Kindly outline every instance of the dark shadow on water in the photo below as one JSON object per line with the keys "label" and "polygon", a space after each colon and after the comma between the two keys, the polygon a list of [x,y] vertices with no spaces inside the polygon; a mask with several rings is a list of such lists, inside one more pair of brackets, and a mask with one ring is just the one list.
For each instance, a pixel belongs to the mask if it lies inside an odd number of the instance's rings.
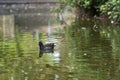
{"label": "dark shadow on water", "polygon": [[43,52],[41,50],[39,53],[39,57],[42,57],[43,56]]}

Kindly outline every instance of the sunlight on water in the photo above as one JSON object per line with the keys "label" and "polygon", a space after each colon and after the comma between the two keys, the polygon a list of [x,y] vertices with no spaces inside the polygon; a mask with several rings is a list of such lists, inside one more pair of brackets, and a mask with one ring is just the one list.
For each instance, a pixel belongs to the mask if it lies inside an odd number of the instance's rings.
{"label": "sunlight on water", "polygon": [[52,35],[51,34],[51,24],[49,20],[48,22],[48,36]]}
{"label": "sunlight on water", "polygon": [[57,63],[59,63],[61,59],[60,58],[60,53],[58,52],[54,52],[53,57],[55,58],[53,60]]}

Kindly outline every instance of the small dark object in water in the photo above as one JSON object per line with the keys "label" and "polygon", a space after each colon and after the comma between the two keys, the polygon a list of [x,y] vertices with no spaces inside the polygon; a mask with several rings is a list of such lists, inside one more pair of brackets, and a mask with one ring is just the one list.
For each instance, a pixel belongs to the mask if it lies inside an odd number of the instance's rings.
{"label": "small dark object in water", "polygon": [[54,43],[43,44],[40,40],[39,45],[40,52],[53,52],[54,50]]}

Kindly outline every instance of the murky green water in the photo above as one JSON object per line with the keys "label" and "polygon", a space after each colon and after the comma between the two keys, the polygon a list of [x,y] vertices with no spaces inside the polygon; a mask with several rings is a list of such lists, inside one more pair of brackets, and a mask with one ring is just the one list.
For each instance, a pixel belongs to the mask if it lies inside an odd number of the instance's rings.
{"label": "murky green water", "polygon": [[[57,35],[58,33],[49,37],[47,37],[47,35],[43,33],[37,33],[23,32],[15,31],[15,38],[9,39],[4,39],[1,34],[0,45],[0,80],[119,80],[120,78],[120,34],[120,26],[118,25],[106,25],[98,22],[98,23],[87,21],[76,21],[69,26],[64,28],[65,31],[63,31]],[[49,42],[53,42],[56,44],[55,49],[53,53],[43,53],[43,57],[39,57],[39,55],[38,40],[42,40],[44,43]]]}

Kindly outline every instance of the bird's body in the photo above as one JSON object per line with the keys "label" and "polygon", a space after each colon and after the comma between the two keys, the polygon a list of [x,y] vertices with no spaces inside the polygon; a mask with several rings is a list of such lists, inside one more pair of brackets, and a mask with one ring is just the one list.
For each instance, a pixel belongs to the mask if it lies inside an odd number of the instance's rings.
{"label": "bird's body", "polygon": [[39,47],[40,51],[45,52],[53,52],[54,48],[54,43],[43,44],[40,40],[39,45]]}

